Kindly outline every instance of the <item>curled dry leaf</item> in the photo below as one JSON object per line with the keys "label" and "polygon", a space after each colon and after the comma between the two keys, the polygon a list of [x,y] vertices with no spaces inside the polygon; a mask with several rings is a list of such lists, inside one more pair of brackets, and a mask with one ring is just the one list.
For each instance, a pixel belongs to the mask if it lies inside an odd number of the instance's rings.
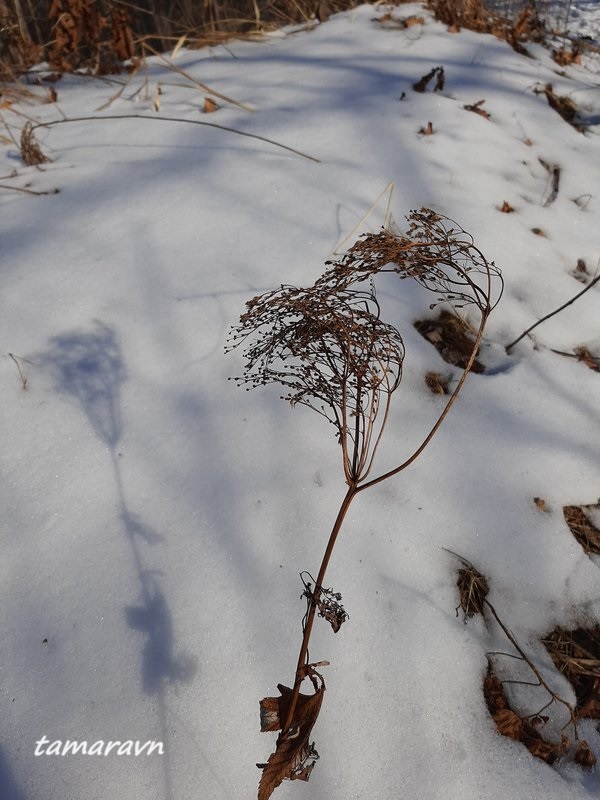
{"label": "curled dry leaf", "polygon": [[348,619],[348,615],[341,603],[342,597],[340,593],[336,593],[331,589],[322,589],[317,602],[319,616],[323,618],[330,623],[334,633],[338,632],[342,624]]}
{"label": "curled dry leaf", "polygon": [[592,769],[596,764],[597,760],[588,743],[586,740],[580,740],[577,745],[573,758],[576,763],[587,769]]}
{"label": "curled dry leaf", "polygon": [[418,132],[419,135],[424,135],[428,136],[433,135],[434,131],[433,129],[433,125],[431,121],[429,121],[426,126],[420,128]]}
{"label": "curled dry leaf", "polygon": [[491,116],[489,112],[482,108],[482,107],[485,102],[484,98],[472,104],[468,104],[463,106],[464,109],[478,114],[489,120]]}
{"label": "curled dry leaf", "polygon": [[499,210],[503,213],[510,213],[514,212],[515,209],[506,201],[504,201],[502,205],[497,209]]}
{"label": "curled dry leaf", "polygon": [[449,385],[451,376],[445,376],[433,371],[429,371],[425,376],[425,383],[432,393],[440,395],[449,395]]}
{"label": "curled dry leaf", "polygon": [[[258,765],[263,771],[259,786],[258,800],[267,800],[284,779],[308,781],[318,755],[313,743],[308,742],[311,731],[317,719],[321,707],[325,685],[323,679],[313,671],[311,676],[314,681],[318,681],[316,691],[311,695],[299,694],[292,722],[289,728],[281,733],[278,738],[275,752],[271,754],[267,763]],[[260,701],[261,732],[280,730],[286,719],[293,693],[292,689],[279,684],[280,697],[268,697]]]}
{"label": "curled dry leaf", "polygon": [[208,96],[204,98],[203,109],[203,113],[212,113],[218,110],[219,106],[213,98]]}
{"label": "curled dry leaf", "polygon": [[433,89],[434,92],[443,91],[445,82],[445,75],[443,66],[435,67],[428,73],[420,78],[417,82],[413,84],[413,90],[419,93],[424,93],[426,90],[431,80],[435,77],[436,79]]}

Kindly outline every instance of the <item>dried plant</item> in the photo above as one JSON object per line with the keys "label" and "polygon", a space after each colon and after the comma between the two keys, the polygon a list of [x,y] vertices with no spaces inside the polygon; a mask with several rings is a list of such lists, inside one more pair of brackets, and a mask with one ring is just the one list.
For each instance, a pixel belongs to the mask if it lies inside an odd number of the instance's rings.
{"label": "dried plant", "polygon": [[[284,779],[307,781],[318,754],[308,739],[320,709],[325,684],[308,657],[308,646],[316,613],[338,630],[347,617],[340,594],[324,587],[325,574],[347,510],[358,493],[402,471],[415,460],[431,440],[452,406],[473,364],[488,317],[503,288],[500,273],[475,246],[471,237],[452,221],[426,208],[410,213],[408,231],[402,235],[387,230],[364,236],[339,260],[326,263],[325,273],[308,289],[285,286],[253,298],[231,333],[226,351],[244,345],[245,371],[236,381],[247,390],[275,382],[284,387],[284,400],[313,409],[333,426],[340,448],[347,491],[337,514],[316,579],[304,585],[307,608],[302,625],[302,639],[292,690],[280,685],[281,698],[265,698],[261,703],[262,730],[280,730],[275,751],[264,765],[258,800],[266,800]],[[448,302],[452,308],[475,307],[481,320],[461,377],[437,420],[414,452],[396,467],[372,478],[375,457],[389,417],[392,396],[400,385],[405,348],[396,327],[381,321],[374,280],[384,272],[412,280],[437,296],[431,307]],[[300,686],[307,677],[312,681],[315,692],[311,695],[300,694]]]}
{"label": "dried plant", "polygon": [[43,153],[37,141],[33,132],[33,126],[31,122],[26,123],[21,132],[20,143],[20,149],[22,160],[26,166],[38,166],[45,163],[49,163],[51,159]]}
{"label": "dried plant", "polygon": [[[580,711],[584,706],[590,717],[600,709],[598,689],[600,678],[598,655],[600,641],[599,630],[566,632],[557,628],[542,641],[556,665],[576,687],[579,706],[574,706],[552,688],[544,673],[534,662],[488,599],[489,580],[465,558],[449,550],[463,565],[458,571],[459,605],[464,615],[464,621],[478,613],[489,626],[489,612],[512,647],[513,652],[488,652],[488,671],[483,687],[486,703],[500,733],[524,744],[533,755],[551,764],[566,754],[572,745],[564,730],[571,727],[575,743],[573,760],[585,768],[596,764],[596,759],[587,742],[579,738],[578,719],[585,715]],[[543,689],[548,699],[546,703],[532,713],[522,714],[512,708],[504,690],[506,684],[515,684]],[[500,657],[514,659],[524,664],[531,675],[531,680],[499,679],[494,666],[495,660]],[[553,706],[566,710],[568,719],[561,732],[559,741],[551,741],[543,728],[551,719],[543,713]],[[573,674],[585,680],[581,695],[573,679]],[[593,653],[585,650],[586,645]]]}

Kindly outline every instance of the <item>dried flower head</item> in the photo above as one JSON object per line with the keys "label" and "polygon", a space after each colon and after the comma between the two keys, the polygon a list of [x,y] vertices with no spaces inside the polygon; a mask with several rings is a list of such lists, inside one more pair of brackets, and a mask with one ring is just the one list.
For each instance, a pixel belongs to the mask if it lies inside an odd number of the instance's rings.
{"label": "dried flower head", "polygon": [[333,291],[326,287],[299,288],[283,286],[250,300],[238,326],[233,328],[229,346],[235,347],[247,340],[245,375],[235,380],[248,389],[271,383],[279,383],[289,391],[283,398],[293,405],[302,404],[314,409],[334,425],[343,451],[344,468],[347,480],[355,482],[366,477],[388,411],[390,396],[400,384],[404,349],[399,332],[392,326],[381,321],[379,306],[374,294],[346,288]]}

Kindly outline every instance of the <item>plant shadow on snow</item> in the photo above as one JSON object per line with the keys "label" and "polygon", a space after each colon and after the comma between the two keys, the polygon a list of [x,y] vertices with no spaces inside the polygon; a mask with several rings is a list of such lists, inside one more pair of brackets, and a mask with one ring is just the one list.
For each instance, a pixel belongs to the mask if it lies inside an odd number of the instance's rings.
{"label": "plant shadow on snow", "polygon": [[168,800],[174,796],[167,721],[167,688],[172,683],[189,681],[196,672],[195,658],[176,654],[175,636],[167,599],[161,588],[160,572],[144,567],[144,548],[164,539],[129,509],[124,489],[118,445],[122,437],[122,424],[120,404],[120,390],[127,376],[118,340],[114,330],[98,321],[90,330],[74,330],[52,338],[43,359],[50,369],[59,391],[77,401],[87,417],[96,435],[109,448],[123,530],[129,545],[138,580],[138,601],[125,607],[125,618],[130,628],[146,635],[146,641],[142,649],[141,684],[144,692],[157,698],[159,737],[164,746],[164,798]]}
{"label": "plant shadow on snow", "polygon": [[2,748],[0,746],[0,787],[2,787],[2,796],[3,800],[25,800],[25,796],[15,783],[9,766],[4,755]]}

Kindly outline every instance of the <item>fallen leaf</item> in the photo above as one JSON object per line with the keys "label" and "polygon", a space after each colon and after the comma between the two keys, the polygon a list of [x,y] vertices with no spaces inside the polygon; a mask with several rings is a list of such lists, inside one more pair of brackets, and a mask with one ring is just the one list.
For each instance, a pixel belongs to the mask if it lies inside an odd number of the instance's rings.
{"label": "fallen leaf", "polygon": [[433,126],[431,121],[429,121],[426,126],[423,127],[419,129],[418,134],[428,136],[433,135],[434,131],[433,130]]}
{"label": "fallen leaf", "polygon": [[[320,684],[313,695],[299,694],[293,718],[290,727],[279,735],[275,752],[271,754],[267,763],[258,765],[263,770],[258,791],[258,800],[267,800],[284,779],[307,781],[318,757],[314,744],[307,742],[321,707],[325,685],[319,675]],[[277,698],[264,698],[260,703],[261,731],[279,730],[285,723],[293,693],[292,689],[279,684],[278,688],[281,696]],[[312,676],[318,675],[313,671]]]}
{"label": "fallen leaf", "polygon": [[515,209],[506,201],[504,201],[502,205],[498,210],[499,210],[503,213],[510,213],[514,212]]}
{"label": "fallen leaf", "polygon": [[586,740],[580,740],[578,743],[573,757],[575,762],[584,768],[591,769],[596,765],[597,759]]}
{"label": "fallen leaf", "polygon": [[204,97],[203,112],[206,113],[212,113],[216,111],[219,107],[215,100],[210,97]]}

